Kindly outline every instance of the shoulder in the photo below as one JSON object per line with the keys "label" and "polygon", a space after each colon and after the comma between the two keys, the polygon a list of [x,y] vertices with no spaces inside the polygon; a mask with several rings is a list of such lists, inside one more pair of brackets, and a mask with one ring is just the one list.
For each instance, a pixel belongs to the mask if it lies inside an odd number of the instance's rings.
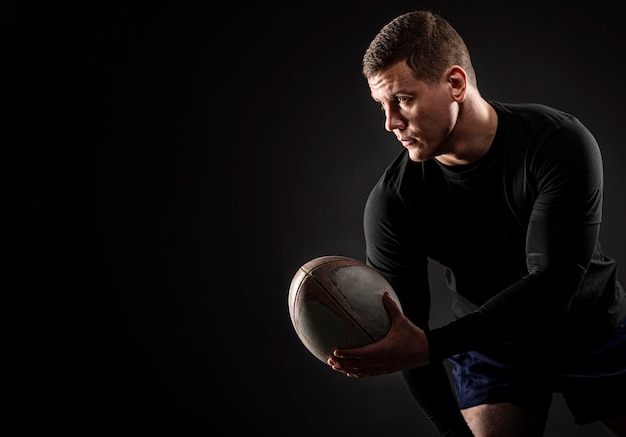
{"label": "shoulder", "polygon": [[586,158],[590,155],[599,157],[599,148],[596,139],[587,127],[575,116],[567,112],[543,104],[533,103],[512,103],[490,102],[496,110],[503,127],[503,133],[508,144],[515,145],[531,154],[542,153],[559,155],[563,153],[572,154],[580,154]]}
{"label": "shoulder", "polygon": [[603,182],[602,159],[597,140],[576,116],[542,104],[499,104],[496,108],[505,123],[506,151],[508,169],[513,169],[523,187],[520,192],[534,193],[531,220],[538,221],[558,220],[590,223],[599,222]]}
{"label": "shoulder", "polygon": [[545,104],[528,102],[510,102],[488,101],[499,113],[506,112],[512,116],[528,120],[551,122],[559,122],[574,117],[572,114]]}
{"label": "shoulder", "polygon": [[499,115],[499,119],[506,122],[508,129],[513,130],[521,130],[539,136],[546,136],[570,132],[578,134],[588,135],[589,131],[577,117],[570,113],[544,104],[536,103],[505,103],[492,101],[491,103]]}

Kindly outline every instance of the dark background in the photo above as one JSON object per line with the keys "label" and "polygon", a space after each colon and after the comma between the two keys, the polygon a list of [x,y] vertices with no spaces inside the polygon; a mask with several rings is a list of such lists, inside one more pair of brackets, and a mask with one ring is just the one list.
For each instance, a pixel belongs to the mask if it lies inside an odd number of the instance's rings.
{"label": "dark background", "polygon": [[[315,359],[298,340],[289,319],[286,301],[290,279],[301,264],[320,255],[344,255],[363,260],[362,209],[370,188],[400,146],[383,128],[383,119],[360,73],[360,57],[377,30],[398,14],[423,7],[442,13],[460,32],[470,47],[483,96],[491,100],[544,102],[575,114],[597,135],[605,159],[605,201],[602,239],[605,252],[626,264],[624,191],[626,156],[623,139],[626,92],[621,79],[626,44],[616,3],[597,1],[591,5],[570,1],[503,2],[430,1],[288,3],[244,2],[217,4],[213,2],[7,1],[2,3],[3,139],[7,257],[1,307],[2,436],[19,436],[42,430],[69,435],[245,435],[266,432],[276,436],[358,435],[435,436],[396,375],[360,380],[346,379]],[[600,425],[577,427],[557,395],[546,436],[608,436]],[[448,295],[442,285],[440,265],[433,265],[433,325],[446,324]]]}

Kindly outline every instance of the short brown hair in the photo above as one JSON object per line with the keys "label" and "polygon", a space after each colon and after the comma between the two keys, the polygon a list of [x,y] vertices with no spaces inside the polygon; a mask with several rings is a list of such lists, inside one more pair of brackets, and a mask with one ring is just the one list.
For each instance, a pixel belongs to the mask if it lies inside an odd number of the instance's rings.
{"label": "short brown hair", "polygon": [[381,71],[386,69],[399,62],[406,61],[416,78],[430,84],[437,83],[445,70],[452,65],[459,65],[467,72],[469,82],[476,86],[476,78],[467,46],[462,38],[449,22],[439,15],[429,11],[413,11],[397,17],[382,28],[372,41],[364,54],[362,62],[362,71],[364,76],[368,78]]}

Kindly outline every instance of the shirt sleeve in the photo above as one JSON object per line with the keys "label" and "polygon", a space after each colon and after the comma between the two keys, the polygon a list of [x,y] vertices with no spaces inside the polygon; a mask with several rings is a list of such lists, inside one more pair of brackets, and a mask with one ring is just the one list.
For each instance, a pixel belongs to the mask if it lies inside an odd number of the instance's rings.
{"label": "shirt sleeve", "polygon": [[428,329],[431,301],[428,273],[428,262],[425,254],[411,229],[419,228],[419,223],[409,216],[408,206],[402,199],[393,176],[385,174],[373,188],[366,202],[364,214],[364,228],[366,248],[366,263],[376,269],[387,279],[402,303],[404,312],[411,321],[423,329]]}
{"label": "shirt sleeve", "polygon": [[[378,182],[371,192],[366,203],[364,215],[364,226],[366,241],[366,262],[383,274],[399,297],[405,314],[411,321],[425,330],[429,330],[430,294],[427,272],[427,258],[413,235],[411,225],[418,225],[408,214],[409,206],[403,200],[395,180],[396,174],[385,174]],[[410,393],[439,435],[449,437],[468,437],[472,434],[460,411],[443,363],[437,362],[401,373]]]}
{"label": "shirt sleeve", "polygon": [[479,349],[509,342],[559,329],[565,323],[573,300],[583,281],[598,242],[601,214],[603,181],[601,156],[595,139],[573,118],[555,134],[526,164],[536,195],[527,228],[526,243],[526,261],[528,274],[493,297],[475,311],[444,326],[428,332],[432,360],[439,360],[460,352]]}

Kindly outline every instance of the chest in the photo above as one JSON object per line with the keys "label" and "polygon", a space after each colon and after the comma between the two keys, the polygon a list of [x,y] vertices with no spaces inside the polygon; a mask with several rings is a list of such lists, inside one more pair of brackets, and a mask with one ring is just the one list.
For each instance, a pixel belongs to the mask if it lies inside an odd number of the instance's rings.
{"label": "chest", "polygon": [[427,227],[436,231],[429,247],[430,257],[449,266],[462,261],[465,264],[473,262],[480,263],[487,259],[505,264],[524,262],[525,258],[526,218],[528,212],[521,210],[514,198],[512,182],[496,166],[471,177],[448,177],[444,174],[440,174],[437,179],[431,178],[424,205],[430,213],[425,215],[430,218]]}

